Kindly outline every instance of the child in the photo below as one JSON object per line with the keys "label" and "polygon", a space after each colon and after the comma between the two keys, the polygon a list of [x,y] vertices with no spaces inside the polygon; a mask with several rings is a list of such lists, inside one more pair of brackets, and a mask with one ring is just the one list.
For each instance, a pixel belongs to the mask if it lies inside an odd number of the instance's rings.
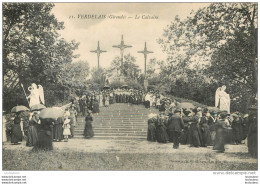
{"label": "child", "polygon": [[65,114],[65,118],[63,126],[64,131],[63,129],[64,141],[64,142],[68,142],[68,136],[71,135],[70,128],[70,118],[69,120],[70,113],[67,111]]}

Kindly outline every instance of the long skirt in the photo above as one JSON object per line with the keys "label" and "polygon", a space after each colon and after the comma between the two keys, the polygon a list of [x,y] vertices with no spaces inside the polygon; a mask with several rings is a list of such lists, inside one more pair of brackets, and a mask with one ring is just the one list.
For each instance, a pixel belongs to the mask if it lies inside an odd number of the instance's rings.
{"label": "long skirt", "polygon": [[200,146],[205,147],[206,147],[211,144],[211,136],[210,131],[208,125],[202,125],[201,130],[201,136],[202,140],[201,143],[202,145]]}
{"label": "long skirt", "polygon": [[150,108],[150,101],[145,101],[145,108]]}
{"label": "long skirt", "polygon": [[13,125],[11,129],[11,143],[16,143],[21,142],[23,137],[20,124],[13,124]]}
{"label": "long skirt", "polygon": [[234,123],[232,127],[233,138],[233,142],[236,143],[241,143],[242,137],[242,129],[241,124],[235,123]]}
{"label": "long skirt", "polygon": [[38,140],[35,146],[34,145],[34,149],[35,151],[40,150],[51,150],[53,149],[52,136],[52,131],[50,130],[41,130],[43,129],[39,130],[38,135]]}
{"label": "long skirt", "polygon": [[150,141],[156,141],[156,128],[155,124],[149,124],[148,127],[147,140]]}
{"label": "long skirt", "polygon": [[167,132],[167,128],[164,126],[158,126],[157,131],[157,141],[161,143],[166,143],[170,140],[169,139]]}
{"label": "long skirt", "polygon": [[99,103],[98,102],[94,102],[93,105],[93,113],[99,113],[100,112],[99,107]]}
{"label": "long skirt", "polygon": [[28,136],[26,144],[26,146],[31,146],[29,147],[36,145],[36,144],[38,140],[38,136],[37,129],[36,127],[32,125],[33,126],[29,126],[28,131]]}
{"label": "long skirt", "polygon": [[63,128],[61,123],[57,124],[54,125],[53,135],[53,139],[56,140],[62,140],[63,138]]}
{"label": "long skirt", "polygon": [[189,127],[185,127],[183,132],[181,134],[181,138],[180,143],[184,145],[187,144],[189,144],[189,138],[190,136],[189,131],[190,133]]}
{"label": "long skirt", "polygon": [[86,138],[90,138],[94,136],[94,132],[92,126],[92,121],[86,121],[84,132],[85,139]]}
{"label": "long skirt", "polygon": [[70,123],[70,130],[69,128],[70,132],[69,136],[70,134],[70,137],[74,137],[74,131],[75,127],[71,121]]}
{"label": "long skirt", "polygon": [[196,123],[192,123],[190,126],[190,142],[191,146],[198,147],[202,146],[201,145],[201,137],[199,129]]}
{"label": "long skirt", "polygon": [[216,136],[214,144],[213,150],[224,151],[225,151],[225,147],[224,147],[226,143],[226,130],[225,132],[224,128],[218,128],[216,131]]}

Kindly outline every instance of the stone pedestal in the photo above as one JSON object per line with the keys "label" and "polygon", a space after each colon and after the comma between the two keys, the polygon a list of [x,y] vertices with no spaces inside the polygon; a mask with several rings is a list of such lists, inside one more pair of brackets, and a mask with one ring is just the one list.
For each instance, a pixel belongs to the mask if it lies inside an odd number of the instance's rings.
{"label": "stone pedestal", "polygon": [[146,78],[144,81],[144,87],[147,92],[148,83],[148,80]]}

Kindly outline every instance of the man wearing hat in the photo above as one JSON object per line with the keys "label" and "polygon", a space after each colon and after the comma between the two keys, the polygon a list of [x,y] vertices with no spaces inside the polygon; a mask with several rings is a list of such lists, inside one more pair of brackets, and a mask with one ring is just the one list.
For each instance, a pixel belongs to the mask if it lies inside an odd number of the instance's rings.
{"label": "man wearing hat", "polygon": [[182,110],[178,108],[174,111],[174,115],[171,116],[169,120],[168,126],[169,138],[170,140],[171,138],[174,144],[173,145],[174,150],[179,148],[179,144],[182,130],[184,129],[184,125],[182,117],[180,115],[181,111]]}

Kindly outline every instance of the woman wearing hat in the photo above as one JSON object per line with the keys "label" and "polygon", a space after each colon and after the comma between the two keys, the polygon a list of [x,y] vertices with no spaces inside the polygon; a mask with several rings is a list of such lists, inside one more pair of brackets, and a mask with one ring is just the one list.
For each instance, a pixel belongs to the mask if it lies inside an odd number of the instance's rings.
{"label": "woman wearing hat", "polygon": [[210,114],[208,110],[209,109],[204,109],[201,119],[200,124],[200,130],[202,139],[201,143],[203,144],[200,146],[204,147],[208,147],[206,146],[210,145],[211,141],[211,137],[209,127],[209,120]]}
{"label": "woman wearing hat", "polygon": [[90,112],[91,111],[87,111],[87,115],[85,119],[85,123],[86,121],[85,125],[84,134],[85,138],[90,138],[94,136],[94,132],[92,126],[93,118]]}
{"label": "woman wearing hat", "polygon": [[184,125],[184,129],[181,135],[181,144],[185,145],[190,143],[190,127],[189,123],[190,121],[191,111],[187,109],[184,109],[183,111],[184,115],[182,117]]}
{"label": "woman wearing hat", "polygon": [[214,144],[213,150],[216,150],[222,153],[225,151],[226,137],[226,130],[224,130],[228,127],[227,126],[225,122],[226,118],[227,118],[227,114],[226,112],[222,112],[220,115],[220,117],[215,124],[216,136]]}
{"label": "woman wearing hat", "polygon": [[167,132],[166,122],[167,122],[166,116],[162,114],[160,114],[157,119],[157,125],[156,129],[157,131],[157,141],[161,143],[167,143],[169,140]]}
{"label": "woman wearing hat", "polygon": [[209,113],[211,114],[208,121],[211,138],[211,142],[210,145],[213,145],[215,139],[216,133],[215,128],[215,124],[217,120],[217,116],[218,116],[217,112],[213,112]]}
{"label": "woman wearing hat", "polygon": [[192,146],[197,147],[197,148],[201,146],[201,136],[199,128],[199,117],[197,113],[198,112],[197,108],[194,108],[192,111],[192,116],[190,118],[190,146]]}
{"label": "woman wearing hat", "polygon": [[147,139],[149,141],[151,141],[155,142],[157,140],[156,135],[156,129],[157,119],[157,115],[155,114],[149,114],[148,117],[148,124]]}
{"label": "woman wearing hat", "polygon": [[53,148],[53,130],[54,120],[49,118],[47,119],[41,119],[41,124],[39,125],[38,134],[38,140],[36,144],[35,144],[33,149],[34,151],[41,150],[52,150]]}
{"label": "woman wearing hat", "polygon": [[13,143],[15,145],[22,141],[23,135],[20,123],[21,123],[21,119],[20,114],[21,113],[17,112],[15,117],[14,120],[14,124],[12,125],[11,132],[11,143]]}
{"label": "woman wearing hat", "polygon": [[233,119],[231,127],[232,127],[233,139],[234,144],[241,144],[242,136],[242,120],[240,119],[238,114],[237,113],[233,113],[232,115]]}
{"label": "woman wearing hat", "polygon": [[38,124],[39,120],[39,117],[37,116],[37,112],[34,112],[30,120],[29,121],[28,133],[28,137],[26,142],[26,146],[30,146],[29,147],[33,146],[37,143],[38,139],[37,127],[39,123]]}

